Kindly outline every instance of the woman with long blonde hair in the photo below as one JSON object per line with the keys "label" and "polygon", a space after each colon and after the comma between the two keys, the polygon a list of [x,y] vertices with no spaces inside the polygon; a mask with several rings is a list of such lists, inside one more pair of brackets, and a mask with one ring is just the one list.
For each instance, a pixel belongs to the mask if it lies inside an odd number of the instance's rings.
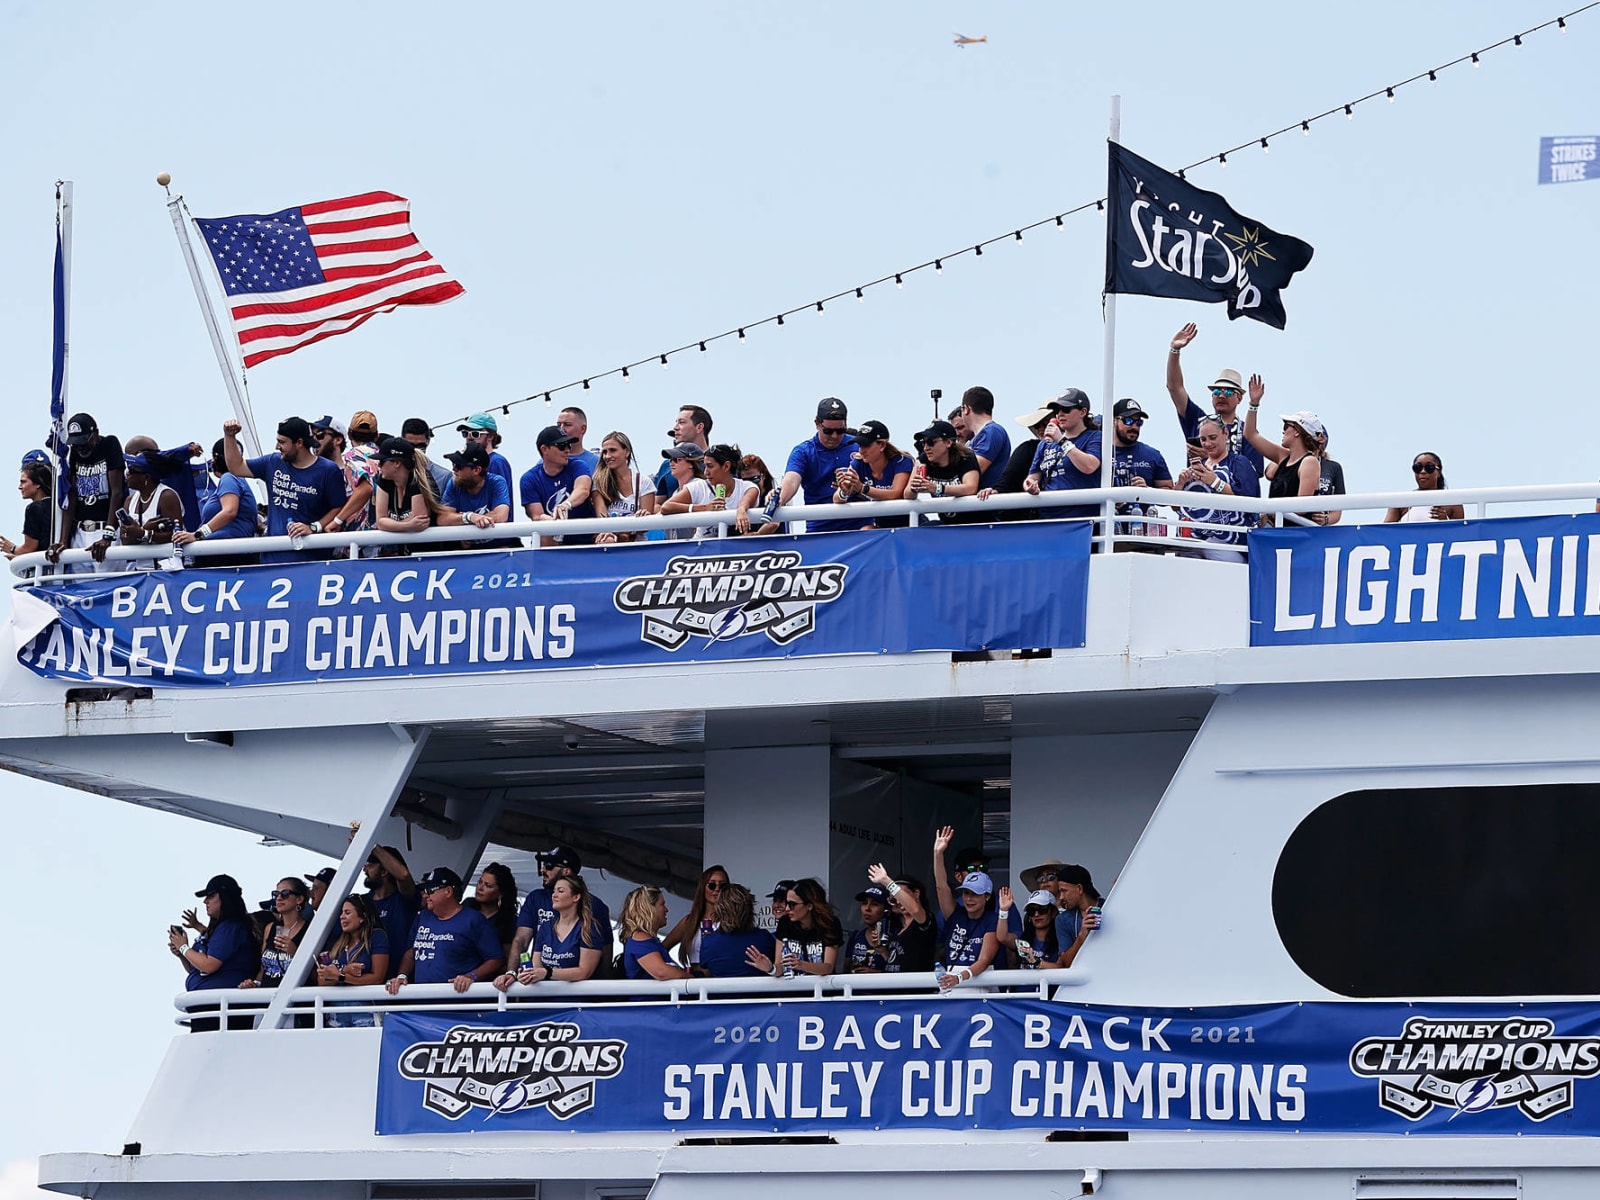
{"label": "woman with long blonde hair", "polygon": [[415,446],[401,438],[388,438],[380,445],[377,456],[379,476],[373,494],[376,528],[390,532],[411,533],[426,529],[436,524],[442,506],[424,455]]}
{"label": "woman with long blonde hair", "polygon": [[623,945],[622,959],[625,976],[629,979],[649,978],[663,980],[689,978],[689,971],[670,962],[658,934],[665,927],[668,909],[664,892],[658,888],[646,886],[634,889],[625,899],[620,920],[620,932]]}
{"label": "woman with long blonde hair", "polygon": [[[613,431],[603,437],[592,481],[592,495],[597,514],[612,517],[642,516],[654,514],[658,499],[653,486],[648,484],[638,469],[633,444],[625,433]],[[596,544],[609,544],[636,540],[642,535],[626,532],[607,532],[596,535]]]}

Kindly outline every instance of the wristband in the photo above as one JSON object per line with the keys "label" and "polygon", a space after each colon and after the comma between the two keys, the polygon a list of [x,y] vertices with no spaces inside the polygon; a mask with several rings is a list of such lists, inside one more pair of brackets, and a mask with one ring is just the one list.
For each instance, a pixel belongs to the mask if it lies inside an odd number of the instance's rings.
{"label": "wristband", "polygon": [[1225,483],[1221,478],[1217,478],[1209,487],[1215,493],[1220,494],[1224,491]]}
{"label": "wristband", "polygon": [[409,982],[408,976],[402,973],[395,977],[398,982],[403,984]]}
{"label": "wristband", "polygon": [[319,534],[323,532],[323,527],[320,521],[313,521],[309,527],[314,534]]}
{"label": "wristband", "polygon": [[480,982],[474,970],[466,973],[474,982]]}
{"label": "wristband", "polygon": [[1010,914],[1011,910],[1007,908],[1002,908],[998,910],[998,919],[1008,919]]}
{"label": "wristband", "polygon": [[962,973],[962,978],[969,981],[973,978],[973,974],[969,966],[961,968]]}
{"label": "wristband", "polygon": [[345,523],[341,517],[335,517],[330,523],[329,528],[335,530],[343,528]]}
{"label": "wristband", "polygon": [[1181,355],[1181,348],[1177,347],[1169,347],[1169,353],[1174,356]]}
{"label": "wristband", "polygon": [[545,974],[544,977],[545,981],[553,980],[553,972],[554,968],[548,964],[543,964]]}
{"label": "wristband", "polygon": [[901,889],[897,882],[890,881],[887,888],[890,895],[893,896],[897,895]]}
{"label": "wristband", "polygon": [[203,540],[211,535],[211,529],[207,524],[201,524],[196,531],[196,537]]}

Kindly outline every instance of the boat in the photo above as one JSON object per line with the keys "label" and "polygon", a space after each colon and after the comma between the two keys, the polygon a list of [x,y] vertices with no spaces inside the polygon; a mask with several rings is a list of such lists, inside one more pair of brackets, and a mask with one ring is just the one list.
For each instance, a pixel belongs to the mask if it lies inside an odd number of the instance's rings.
{"label": "boat", "polygon": [[[684,897],[710,862],[762,895],[774,880],[812,874],[845,899],[873,862],[927,877],[937,827],[984,847],[1001,882],[1050,857],[1088,866],[1105,891],[1104,920],[1068,970],[987,972],[942,994],[930,975],[843,975],[761,980],[547,982],[528,988],[343,989],[340,1000],[382,1015],[381,1028],[328,1028],[328,989],[298,986],[332,917],[320,912],[282,989],[180,994],[173,1040],[123,1143],[44,1157],[42,1187],[103,1200],[232,1192],[405,1200],[798,1195],[838,1186],[898,1197],[989,1186],[1059,1196],[1587,1197],[1600,1180],[1600,1002],[1589,858],[1600,775],[1589,726],[1597,695],[1600,515],[1494,515],[1595,498],[1586,484],[1448,492],[1469,520],[1381,525],[1355,519],[1405,501],[1393,494],[1279,501],[1216,497],[1278,523],[1251,533],[1248,565],[1124,550],[1109,504],[1163,499],[1137,488],[1077,495],[1108,506],[1100,519],[927,527],[927,514],[975,508],[973,499],[880,505],[914,520],[908,529],[210,568],[19,580],[12,621],[17,652],[0,665],[0,766],[59,784],[260,833],[340,860],[330,895],[354,890],[373,846],[403,845],[412,868],[468,871],[501,848],[573,847],[615,889],[646,882]],[[290,1124],[259,1119],[273,1083],[316,1081],[314,1118]],[[350,786],[286,792],[275,764],[310,752]],[[1297,525],[1290,509],[1344,508],[1339,526]],[[1187,532],[1176,520],[1144,548],[1183,550]],[[305,546],[339,549],[390,535],[328,535]]]}

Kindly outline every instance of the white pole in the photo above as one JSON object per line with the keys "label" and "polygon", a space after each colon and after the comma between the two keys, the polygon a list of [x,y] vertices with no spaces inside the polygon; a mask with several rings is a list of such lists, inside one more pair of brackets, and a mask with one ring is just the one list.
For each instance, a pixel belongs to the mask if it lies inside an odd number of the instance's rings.
{"label": "white pole", "polygon": [[[1114,420],[1116,293],[1112,291],[1104,296],[1104,338],[1102,395],[1101,488],[1114,487],[1115,431]],[[1103,552],[1109,553],[1114,550],[1115,534],[1115,502],[1107,499],[1104,506],[1104,532]],[[1120,140],[1120,96],[1112,95],[1109,128],[1110,141]],[[1113,221],[1117,218],[1114,210],[1115,196],[1108,197],[1107,222]]]}
{"label": "white pole", "polygon": [[[242,368],[236,367],[209,295],[205,288],[198,261],[189,236],[188,223],[182,210],[182,195],[173,196],[168,190],[167,206],[215,354],[226,385],[233,410],[242,427],[241,433],[250,456],[260,456],[261,446],[241,378]],[[170,182],[170,177],[164,172],[156,179],[165,189]]]}
{"label": "white pole", "polygon": [[[58,181],[58,217],[61,241],[62,271],[62,317],[63,325],[60,400],[62,408],[62,428],[55,431],[58,437],[64,435],[64,425],[70,411],[66,408],[70,360],[70,306],[72,253],[73,183],[69,181]],[[51,506],[52,518],[52,544],[60,544],[64,515],[62,508],[54,500],[63,484],[57,478]],[[60,472],[60,457],[55,457],[54,470]]]}

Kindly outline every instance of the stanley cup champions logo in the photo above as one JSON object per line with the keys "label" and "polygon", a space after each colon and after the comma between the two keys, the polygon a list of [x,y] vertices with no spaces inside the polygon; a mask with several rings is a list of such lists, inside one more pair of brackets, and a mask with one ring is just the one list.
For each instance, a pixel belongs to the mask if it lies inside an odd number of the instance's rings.
{"label": "stanley cup champions logo", "polygon": [[614,592],[614,605],[620,612],[642,616],[641,640],[673,652],[683,647],[693,635],[713,642],[764,633],[776,644],[786,645],[815,628],[817,606],[841,597],[849,567],[838,562],[806,566],[799,551],[765,551],[756,553],[672,558],[661,575],[631,577],[622,581]]}
{"label": "stanley cup champions logo", "polygon": [[1416,1122],[1438,1105],[1457,1110],[1449,1118],[1514,1106],[1537,1122],[1573,1108],[1575,1081],[1600,1074],[1600,1037],[1554,1037],[1554,1022],[1546,1018],[1444,1019],[1414,1016],[1405,1022],[1401,1036],[1363,1038],[1351,1051],[1349,1065],[1355,1075],[1378,1080],[1380,1106]]}
{"label": "stanley cup champions logo", "polygon": [[621,1074],[627,1043],[619,1040],[584,1040],[576,1023],[547,1022],[525,1027],[455,1026],[438,1042],[414,1042],[399,1056],[398,1067],[402,1077],[424,1082],[424,1107],[454,1121],[476,1107],[493,1116],[542,1107],[563,1121],[594,1106],[597,1083]]}

